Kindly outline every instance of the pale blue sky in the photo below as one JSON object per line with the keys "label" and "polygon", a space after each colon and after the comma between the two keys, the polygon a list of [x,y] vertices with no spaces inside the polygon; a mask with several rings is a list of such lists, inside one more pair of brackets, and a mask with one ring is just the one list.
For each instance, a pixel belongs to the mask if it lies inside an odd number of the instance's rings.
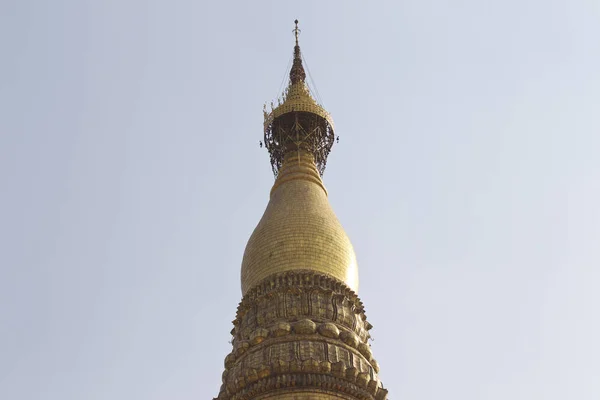
{"label": "pale blue sky", "polygon": [[333,207],[352,240],[358,256],[362,297],[373,328],[373,349],[392,399],[429,400],[596,400],[600,398],[600,245],[600,1],[557,0],[350,2],[210,2],[186,0],[157,1],[7,0],[0,1],[0,400],[174,400],[209,399],[217,395],[233,318],[240,298],[239,271],[245,243],[264,210],[273,179],[266,151],[257,147],[262,135],[262,105],[275,97],[293,47],[293,19],[300,19],[302,49],[325,105],[333,115],[341,142],[333,148],[324,178]]}

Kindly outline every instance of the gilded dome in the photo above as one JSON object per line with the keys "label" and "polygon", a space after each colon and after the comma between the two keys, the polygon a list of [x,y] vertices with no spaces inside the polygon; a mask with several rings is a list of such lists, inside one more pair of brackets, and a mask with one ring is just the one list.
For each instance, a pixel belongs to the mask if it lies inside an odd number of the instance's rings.
{"label": "gilded dome", "polygon": [[242,262],[241,275],[242,293],[244,294],[267,277],[276,273],[295,270],[309,270],[329,275],[343,282],[357,293],[358,287],[358,270],[353,246],[329,204],[326,191],[311,154],[305,152],[287,153],[270,194],[270,200],[262,217],[247,243]]}
{"label": "gilded dome", "polygon": [[244,253],[241,271],[242,291],[243,295],[270,275],[283,272],[307,270],[322,273],[337,279],[356,292],[358,288],[358,273],[355,254],[351,243],[329,204],[326,190],[321,179],[329,153],[335,141],[334,126],[331,116],[312,96],[305,80],[306,76],[298,43],[299,28],[295,27],[296,42],[288,87],[281,102],[268,113],[264,110],[264,135],[265,147],[269,151],[273,170],[276,180],[270,194],[270,200],[260,221],[249,240]]}

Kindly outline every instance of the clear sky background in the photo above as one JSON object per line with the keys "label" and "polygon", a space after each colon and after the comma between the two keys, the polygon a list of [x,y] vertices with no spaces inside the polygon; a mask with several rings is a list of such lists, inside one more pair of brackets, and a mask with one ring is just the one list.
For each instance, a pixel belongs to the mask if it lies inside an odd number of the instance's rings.
{"label": "clear sky background", "polygon": [[269,2],[18,0],[1,0],[0,13],[0,399],[14,400],[197,400],[217,396],[236,307],[241,297],[239,273],[244,246],[265,208],[273,178],[266,149],[260,149],[263,103],[275,98],[293,49],[293,19],[300,19],[302,49],[324,104],[334,117],[341,143],[334,145],[324,177],[333,207],[353,242],[359,262],[362,299],[373,326],[373,349],[392,399],[429,400],[596,400],[600,398],[600,155],[600,3],[596,0],[417,1],[383,2],[323,1]]}

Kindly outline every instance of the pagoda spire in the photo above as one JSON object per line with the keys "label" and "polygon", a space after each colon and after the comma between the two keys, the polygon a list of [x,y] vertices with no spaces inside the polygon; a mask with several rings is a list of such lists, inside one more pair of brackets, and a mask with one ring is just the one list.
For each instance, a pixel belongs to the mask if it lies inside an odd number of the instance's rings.
{"label": "pagoda spire", "polygon": [[300,30],[296,19],[294,31],[295,41],[293,63],[290,72],[290,79],[289,84],[283,95],[283,102],[272,108],[270,112],[264,111],[264,139],[265,147],[269,151],[273,173],[277,177],[285,159],[295,155],[298,159],[302,153],[308,155],[316,165],[318,172],[322,176],[326,166],[327,158],[335,140],[334,125],[332,117],[312,96],[306,84],[306,73],[304,69],[298,38]]}
{"label": "pagoda spire", "polygon": [[307,88],[298,39],[299,30],[296,20],[294,60],[283,102],[269,112],[265,111],[264,139],[276,178],[264,213],[250,237],[245,248],[240,272],[242,295],[233,324],[231,352],[225,357],[221,386],[216,400],[387,400],[387,392],[379,377],[379,365],[372,353],[369,342],[372,325],[368,322],[363,303],[358,296],[358,268],[354,248],[331,206],[321,176],[334,139],[333,121],[325,109],[314,100]]}
{"label": "pagoda spire", "polygon": [[302,62],[301,52],[298,40],[299,35],[301,31],[298,27],[298,21],[296,18],[295,23],[295,28],[293,31],[295,35],[295,42],[293,62],[292,67],[290,71],[290,81],[292,85],[305,82],[306,74]]}

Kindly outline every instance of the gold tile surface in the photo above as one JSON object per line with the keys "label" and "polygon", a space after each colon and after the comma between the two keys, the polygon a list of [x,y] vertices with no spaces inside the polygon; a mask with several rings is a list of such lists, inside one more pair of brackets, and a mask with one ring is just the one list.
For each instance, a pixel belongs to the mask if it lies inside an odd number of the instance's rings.
{"label": "gold tile surface", "polygon": [[358,271],[355,254],[351,243],[330,205],[323,184],[311,155],[304,153],[287,155],[271,192],[270,200],[262,217],[249,240],[244,253],[241,271],[241,281],[243,294],[272,274],[285,271],[304,269],[312,270],[327,274],[345,282],[353,291],[358,292]]}

